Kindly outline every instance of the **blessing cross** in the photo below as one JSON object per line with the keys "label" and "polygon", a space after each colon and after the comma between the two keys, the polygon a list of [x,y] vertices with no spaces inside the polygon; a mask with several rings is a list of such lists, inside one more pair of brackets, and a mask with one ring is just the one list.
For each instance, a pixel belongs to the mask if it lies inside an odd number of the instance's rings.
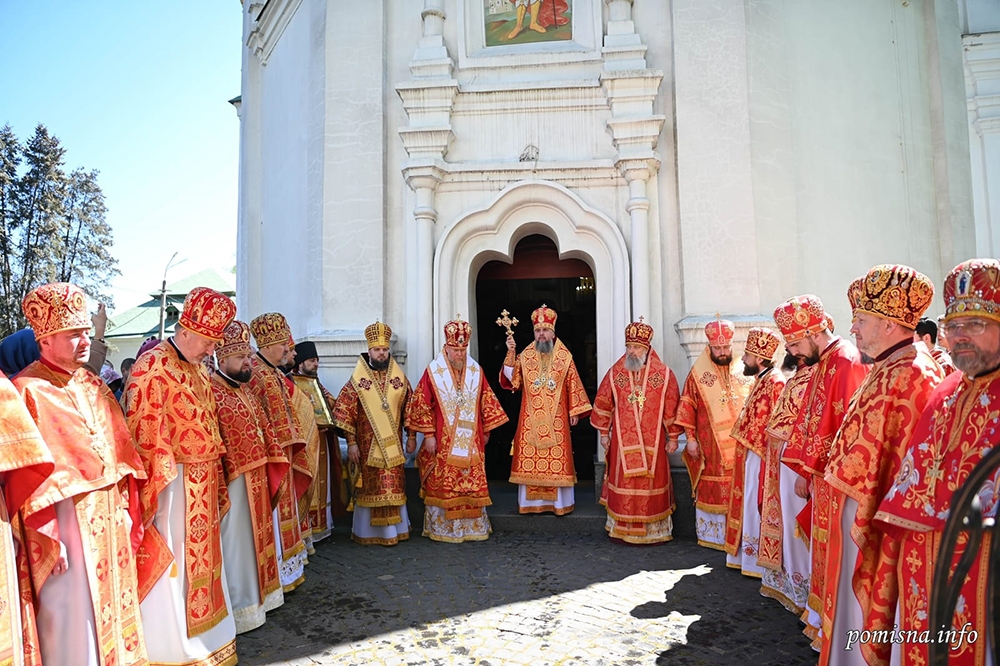
{"label": "blessing cross", "polygon": [[501,316],[496,320],[496,324],[501,327],[505,327],[507,336],[513,336],[513,332],[512,327],[516,327],[519,323],[517,318],[509,318],[509,312],[505,309],[501,311]]}

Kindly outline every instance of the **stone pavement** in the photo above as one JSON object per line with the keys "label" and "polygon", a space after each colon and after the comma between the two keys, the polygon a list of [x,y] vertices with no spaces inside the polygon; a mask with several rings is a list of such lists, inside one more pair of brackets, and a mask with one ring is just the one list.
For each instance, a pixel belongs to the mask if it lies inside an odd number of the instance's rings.
{"label": "stone pavement", "polygon": [[391,548],[353,544],[346,527],[340,527],[311,555],[305,584],[287,596],[284,607],[270,613],[266,625],[237,639],[241,665],[303,664],[414,665],[430,664],[537,665],[753,664],[810,665],[817,663],[797,619],[774,601],[759,596],[759,583],[725,567],[725,553],[704,549],[691,540],[677,540],[660,546],[639,547],[614,544],[602,534],[535,534],[498,530],[488,541],[456,545],[436,543],[419,536],[419,514],[411,516],[415,524],[412,539]]}

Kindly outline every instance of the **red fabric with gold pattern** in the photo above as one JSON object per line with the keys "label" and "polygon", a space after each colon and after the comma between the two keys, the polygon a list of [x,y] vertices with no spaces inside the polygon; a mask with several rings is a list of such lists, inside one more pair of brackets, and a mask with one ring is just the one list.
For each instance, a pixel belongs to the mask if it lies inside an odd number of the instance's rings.
{"label": "red fabric with gold pattern", "polygon": [[743,410],[733,429],[732,434],[737,443],[732,472],[730,500],[726,528],[726,552],[734,557],[741,546],[743,530],[743,503],[744,493],[749,492],[756,497],[759,493],[759,478],[745,479],[746,451],[751,451],[760,457],[763,464],[766,459],[768,438],[765,431],[774,407],[777,403],[785,384],[785,377],[778,369],[770,368],[762,375],[758,375],[744,406]]}
{"label": "red fabric with gold pattern", "polygon": [[630,323],[625,330],[625,344],[638,344],[649,350],[654,333],[653,327],[641,321],[642,317],[639,321]]}
{"label": "red fabric with gold pattern", "polygon": [[286,319],[282,314],[274,312],[260,315],[251,321],[250,328],[258,349],[264,348],[276,344],[286,343],[292,347],[293,341],[289,326]]}
{"label": "red fabric with gold pattern", "polygon": [[91,329],[91,322],[87,310],[85,293],[78,286],[68,283],[52,283],[32,289],[22,301],[22,309],[37,340],[57,332],[66,330]]}
{"label": "red fabric with gold pattern", "polygon": [[306,442],[300,432],[291,402],[291,390],[294,386],[278,369],[271,365],[258,354],[251,357],[251,378],[247,386],[262,406],[280,447],[291,464],[279,491],[277,505],[282,554],[286,559],[298,554],[304,547],[302,540],[301,525],[296,516],[296,502],[307,492],[312,478],[302,471]]}
{"label": "red fabric with gold pattern", "polygon": [[[603,434],[609,434],[611,439],[607,457],[606,475],[602,488],[600,502],[616,522],[616,530],[638,536],[646,535],[646,524],[663,520],[675,510],[674,495],[666,447],[668,440],[677,440],[684,429],[674,423],[680,398],[678,383],[673,373],[659,358],[655,351],[650,350],[644,370],[631,374],[625,367],[625,356],[619,358],[602,380],[596,396],[590,419],[593,426]],[[635,449],[644,464],[639,469],[625,461],[624,451]]]}
{"label": "red fabric with gold pattern", "polygon": [[533,329],[546,329],[554,331],[557,319],[557,312],[543,304],[543,305],[532,312],[531,318]]}
{"label": "red fabric with gold pattern", "polygon": [[720,346],[731,344],[735,333],[735,328],[733,322],[719,318],[708,323],[704,328],[704,332],[708,341],[709,345]]}
{"label": "red fabric with gold pattern", "polygon": [[236,306],[228,296],[206,287],[196,287],[189,292],[185,299],[178,322],[180,326],[212,340],[219,341],[223,340],[225,328],[232,322],[236,315]]}
{"label": "red fabric with gold pattern", "polygon": [[[875,516],[876,526],[899,541],[898,569],[900,615],[896,619],[900,631],[928,631],[936,637],[939,628],[929,626],[929,594],[933,581],[933,571],[954,496],[983,457],[998,444],[997,422],[1000,418],[1000,370],[971,380],[960,373],[949,375],[932,393],[902,458],[898,471]],[[990,619],[987,613],[987,581],[990,538],[987,534],[961,589],[959,605],[953,617],[952,626],[956,631],[966,626],[978,632],[979,641],[953,642],[948,663],[977,665],[985,663],[987,626]],[[1000,472],[981,489],[979,497],[984,516],[996,517],[1000,494],[1000,476]],[[903,644],[901,663],[905,666],[929,664],[928,646],[924,643]],[[967,538],[963,535],[959,542],[952,568],[964,552]]]}
{"label": "red fabric with gold pattern", "polygon": [[[144,534],[137,494],[146,474],[116,399],[101,379],[82,367],[71,375],[40,360],[31,364],[12,380],[47,446],[55,465],[50,475],[24,503],[21,510],[20,591],[24,610],[37,608],[38,594],[51,574],[60,551],[60,536],[55,504],[73,498],[88,571],[103,572],[104,576],[88,576],[102,664],[146,664],[145,647],[139,615],[135,549]],[[35,633],[33,613],[25,612],[22,617],[29,621],[28,637]],[[131,534],[126,528],[125,513],[133,520]]]}
{"label": "red fabric with gold pattern", "polygon": [[751,354],[761,359],[769,361],[774,361],[774,357],[782,341],[780,336],[770,329],[759,327],[749,329],[744,352]]}
{"label": "red fabric with gold pattern", "polygon": [[822,303],[818,297],[808,294],[789,299],[777,307],[773,314],[774,319],[787,344],[792,343],[824,330],[828,330],[831,322],[827,320],[825,310]]}
{"label": "red fabric with gold pattern", "polygon": [[0,445],[0,474],[3,478],[0,506],[0,664],[11,664],[15,658],[20,662],[24,655],[22,642],[26,637],[30,653],[37,653],[37,639],[30,625],[28,635],[14,636],[14,617],[21,614],[21,607],[16,601],[19,597],[17,577],[17,568],[11,520],[16,515],[24,501],[42,484],[54,468],[53,459],[33,420],[10,381],[0,373]]}
{"label": "red fabric with gold pattern", "polygon": [[260,599],[264,599],[280,587],[272,515],[273,502],[289,466],[258,401],[244,386],[233,387],[222,375],[216,374],[212,376],[212,389],[215,396],[220,433],[227,451],[223,460],[227,483],[231,483],[241,475],[245,475],[257,564]]}
{"label": "red fabric with gold pattern", "polygon": [[[910,329],[914,329],[933,299],[934,292],[933,285],[929,278],[909,266],[884,264],[871,268],[857,288],[853,283],[848,293],[854,313],[863,312],[894,321]],[[858,299],[856,304],[852,301]]]}
{"label": "red fabric with gold pattern", "polygon": [[[369,420],[352,381],[348,381],[341,390],[335,404],[333,416],[337,427],[344,433],[349,445],[358,445],[360,454],[361,486],[355,489],[354,504],[366,507],[404,506],[406,502],[404,465],[399,465],[385,469],[366,464],[377,438],[376,430]],[[400,426],[400,441],[404,441],[402,435],[403,425],[406,421],[407,408],[413,392],[408,380],[404,378],[400,385],[402,389],[405,381],[405,394],[400,415],[393,415]],[[385,394],[389,372],[372,370],[372,374],[378,385],[382,387],[381,394]]]}
{"label": "red fabric with gold pattern", "polygon": [[224,330],[222,342],[216,351],[216,357],[220,360],[233,355],[242,353],[251,354],[252,350],[250,343],[250,330],[247,324],[238,320],[233,320]]}
{"label": "red fabric with gold pattern", "polygon": [[222,477],[220,459],[225,452],[216,417],[216,406],[207,369],[200,363],[194,364],[182,359],[169,340],[139,357],[133,366],[127,388],[129,409],[127,419],[149,477],[141,493],[142,521],[147,530],[139,554],[139,582],[142,599],[174,560],[168,545],[153,525],[161,493],[177,476],[177,464],[183,464],[186,520],[189,526],[201,524],[207,529],[186,528],[184,562],[189,585],[186,600],[188,636],[193,637],[212,629],[228,615],[222,584],[222,554],[220,537],[220,494],[224,492],[225,482]]}
{"label": "red fabric with gold pattern", "polygon": [[954,364],[948,351],[940,347],[935,346],[930,352],[935,361],[940,365],[946,377],[947,376],[957,371],[957,367]]}
{"label": "red fabric with gold pattern", "polygon": [[948,321],[956,317],[970,316],[981,317],[1000,322],[1000,262],[996,259],[974,259],[961,263],[949,272],[944,284],[944,300],[946,308],[945,316]]}
{"label": "red fabric with gold pattern", "polygon": [[418,454],[417,463],[421,478],[421,496],[426,504],[445,509],[447,519],[480,517],[482,508],[491,504],[483,459],[488,433],[508,421],[507,416],[485,378],[481,378],[478,402],[478,419],[472,465],[468,468],[461,468],[447,463],[452,446],[447,419],[437,398],[437,392],[429,370],[425,370],[408,403],[405,429],[437,436],[436,453],[431,456],[423,446]]}
{"label": "red fabric with gold pattern", "polygon": [[457,319],[448,322],[444,327],[446,345],[458,348],[463,348],[467,347],[471,338],[471,326],[468,322]]}
{"label": "red fabric with gold pattern", "polygon": [[692,483],[692,492],[698,509],[713,514],[726,514],[730,504],[731,479],[736,443],[730,433],[741,413],[753,379],[742,374],[742,362],[735,360],[728,366],[718,366],[710,359],[710,350],[706,347],[693,366],[683,386],[676,423],[685,429],[688,439],[698,441],[700,457],[692,458],[685,449],[682,455]]}
{"label": "red fabric with gold pattern", "polygon": [[[852,574],[851,585],[865,618],[863,630],[888,631],[893,629],[897,597],[895,573],[898,542],[875,529],[872,522],[880,501],[890,487],[904,451],[933,390],[943,380],[943,373],[924,345],[911,343],[890,353],[888,357],[875,363],[853,399],[832,448],[824,479],[833,489],[835,501],[831,507],[829,542],[829,556],[826,562],[826,586],[823,610],[823,634],[832,637],[837,592],[843,563]],[[859,647],[871,663],[888,663],[891,643],[861,643]],[[842,530],[843,494],[858,502],[857,513],[848,536]],[[857,562],[842,563],[843,541],[852,538],[860,550]],[[820,663],[831,663],[830,641],[824,640]]]}
{"label": "red fabric with gold pattern", "polygon": [[855,346],[837,336],[821,353],[807,389],[801,418],[796,422],[781,460],[801,476],[812,480],[812,496],[798,518],[799,524],[808,525],[811,543],[812,565],[810,583],[809,606],[821,613],[825,589],[825,567],[828,545],[830,488],[823,479],[833,440],[845,416],[852,397],[867,375],[869,367],[861,363],[861,356]]}
{"label": "red fabric with gold pattern", "polygon": [[517,431],[514,440],[510,482],[527,486],[551,488],[573,486],[576,481],[569,421],[570,416],[582,416],[591,411],[591,406],[571,354],[562,342],[556,338],[552,353],[544,355],[537,352],[534,341],[517,356],[510,381],[500,370],[500,387],[512,391],[523,390]]}
{"label": "red fabric with gold pattern", "polygon": [[786,382],[770,416],[765,431],[768,440],[760,498],[761,514],[761,530],[758,554],[758,565],[775,570],[780,570],[782,565],[782,545],[784,534],[784,522],[786,518],[782,515],[780,478],[781,452],[797,420],[801,414],[807,387],[815,367],[802,364]]}

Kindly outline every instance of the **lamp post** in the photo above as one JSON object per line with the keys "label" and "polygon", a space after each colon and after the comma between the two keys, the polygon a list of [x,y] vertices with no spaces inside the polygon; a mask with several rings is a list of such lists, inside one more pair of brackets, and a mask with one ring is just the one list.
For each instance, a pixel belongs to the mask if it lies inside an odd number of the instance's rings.
{"label": "lamp post", "polygon": [[[169,269],[173,264],[178,252],[175,252],[172,256],[165,268],[161,289],[161,297],[159,325],[159,338],[162,342],[164,338],[165,332],[166,298],[167,290],[166,276]],[[187,260],[183,259],[178,264],[182,263]]]}

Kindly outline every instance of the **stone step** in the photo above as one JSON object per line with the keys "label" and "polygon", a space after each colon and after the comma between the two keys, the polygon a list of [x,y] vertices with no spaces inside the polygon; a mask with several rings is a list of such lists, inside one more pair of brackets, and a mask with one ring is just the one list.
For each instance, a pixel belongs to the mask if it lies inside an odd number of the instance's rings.
{"label": "stone step", "polygon": [[[489,485],[492,505],[486,509],[495,533],[570,534],[605,533],[606,511],[596,500],[596,487],[594,481],[579,481],[575,487],[575,510],[566,516],[556,516],[552,514],[519,514],[517,504],[517,487],[505,481],[491,481]],[[675,538],[695,538],[694,510],[687,470],[675,468],[671,471],[677,508],[673,516]],[[407,474],[408,510],[414,534],[418,535],[422,532],[423,504],[419,497],[419,477],[416,469],[409,468]]]}

